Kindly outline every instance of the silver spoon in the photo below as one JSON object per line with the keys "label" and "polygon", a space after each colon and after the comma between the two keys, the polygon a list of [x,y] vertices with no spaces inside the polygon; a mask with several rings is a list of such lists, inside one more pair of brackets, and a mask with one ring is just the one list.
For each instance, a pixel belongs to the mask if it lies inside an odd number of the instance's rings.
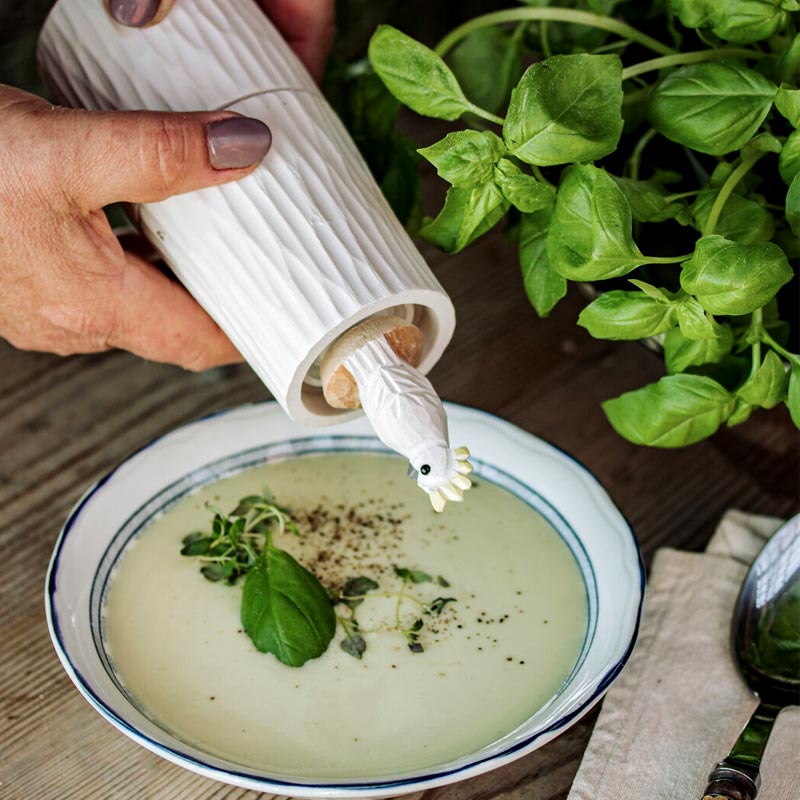
{"label": "silver spoon", "polygon": [[738,598],[732,624],[732,647],[740,670],[750,688],[759,698],[759,704],[727,757],[710,773],[704,799],[721,798],[728,800],[755,800],[760,784],[760,762],[777,715],[785,706],[800,704],[800,514],[787,522],[775,533],[757,556],[746,577]]}

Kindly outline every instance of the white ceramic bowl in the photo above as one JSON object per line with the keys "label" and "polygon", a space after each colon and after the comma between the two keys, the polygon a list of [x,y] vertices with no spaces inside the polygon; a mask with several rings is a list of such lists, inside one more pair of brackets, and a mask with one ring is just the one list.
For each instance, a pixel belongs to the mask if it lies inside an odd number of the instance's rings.
{"label": "white ceramic bowl", "polygon": [[452,441],[469,443],[477,474],[509,489],[544,515],[569,546],[583,574],[588,596],[589,620],[586,638],[576,666],[555,696],[522,725],[494,743],[451,762],[404,775],[378,776],[370,780],[286,780],[210,755],[179,740],[142,714],[121,690],[111,671],[99,632],[102,586],[125,544],[159,512],[194,488],[258,463],[289,458],[301,453],[342,450],[385,450],[362,416],[321,435],[290,421],[276,403],[264,403],[223,412],[179,428],[141,449],[86,492],[66,521],[52,556],[46,588],[46,608],[51,637],[64,668],[89,703],[119,730],[158,755],[205,776],[250,789],[307,798],[382,797],[427,789],[484,773],[537,749],[573,724],[598,701],[622,669],[635,641],[643,600],[644,574],[636,542],[626,521],[591,473],[559,449],[487,413],[449,403],[447,407]]}

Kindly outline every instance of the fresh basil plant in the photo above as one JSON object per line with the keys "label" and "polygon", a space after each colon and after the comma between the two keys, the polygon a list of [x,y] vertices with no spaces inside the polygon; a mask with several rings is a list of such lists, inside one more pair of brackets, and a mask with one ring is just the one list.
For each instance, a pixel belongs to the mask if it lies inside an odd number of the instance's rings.
{"label": "fresh basil plant", "polygon": [[[455,29],[433,50],[390,26],[379,26],[369,44],[370,71],[362,67],[364,85],[378,76],[395,100],[420,114],[450,121],[461,119],[465,127],[418,151],[450,185],[439,215],[422,221],[420,236],[446,252],[458,252],[504,219],[517,239],[524,288],[536,312],[544,318],[567,292],[568,281],[599,283],[600,295],[583,310],[577,322],[599,339],[626,340],[660,337],[667,373],[661,380],[603,403],[613,428],[633,443],[678,448],[712,435],[723,424],[741,424],[754,409],[785,405],[800,428],[800,355],[788,350],[788,326],[781,320],[775,297],[793,279],[800,248],[800,0],[672,0],[647,4],[606,0],[568,0],[566,8],[532,0],[525,5],[476,17]],[[407,178],[399,200],[387,194],[405,222],[413,218]]]}

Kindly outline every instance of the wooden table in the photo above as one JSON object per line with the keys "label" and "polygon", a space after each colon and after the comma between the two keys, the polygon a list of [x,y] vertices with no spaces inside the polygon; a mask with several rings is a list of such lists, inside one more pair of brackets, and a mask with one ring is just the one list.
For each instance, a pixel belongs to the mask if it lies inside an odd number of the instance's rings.
{"label": "wooden table", "polygon": [[[49,557],[63,519],[85,488],[139,446],[182,423],[212,411],[266,398],[265,389],[245,365],[194,375],[177,368],[145,362],[123,352],[67,358],[16,351],[0,341],[0,604],[5,622],[0,639],[0,797],[10,800],[184,800],[252,800],[260,795],[203,779],[156,757],[117,732],[84,701],[61,668],[48,638],[42,590]],[[459,322],[454,341],[430,376],[444,398],[479,407],[547,439],[577,457],[599,478],[633,526],[648,564],[658,546],[703,549],[722,513],[730,507],[787,517],[796,510],[798,486],[797,433],[784,411],[756,414],[742,427],[720,431],[712,440],[678,452],[638,448],[620,439],[606,422],[600,401],[658,378],[664,370],[658,358],[638,344],[595,341],[574,322],[585,301],[574,289],[546,321],[538,319],[525,298],[513,247],[497,232],[454,257],[424,247],[424,254],[455,303]],[[424,793],[426,800],[565,798],[597,715],[593,713],[542,749],[481,777]]]}

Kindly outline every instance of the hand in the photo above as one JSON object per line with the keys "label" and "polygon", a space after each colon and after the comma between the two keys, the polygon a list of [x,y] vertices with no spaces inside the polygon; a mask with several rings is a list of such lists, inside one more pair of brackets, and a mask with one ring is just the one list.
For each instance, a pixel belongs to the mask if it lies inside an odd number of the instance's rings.
{"label": "hand", "polygon": [[[334,0],[257,0],[258,4],[272,21],[317,82],[321,80],[328,53],[332,43],[334,31]],[[165,17],[174,4],[176,0],[106,0],[111,16],[118,22],[129,27],[142,27],[158,23]]]}
{"label": "hand", "polygon": [[165,361],[198,370],[242,359],[232,344],[196,301],[180,286],[143,259],[124,251],[109,226],[101,207],[114,202],[155,202],[176,194],[243,178],[262,160],[272,142],[269,130],[263,123],[226,112],[172,114],[152,112],[93,112],[55,107],[18,89],[0,85],[0,335],[19,348],[68,354],[96,352],[118,347],[155,361]]}

